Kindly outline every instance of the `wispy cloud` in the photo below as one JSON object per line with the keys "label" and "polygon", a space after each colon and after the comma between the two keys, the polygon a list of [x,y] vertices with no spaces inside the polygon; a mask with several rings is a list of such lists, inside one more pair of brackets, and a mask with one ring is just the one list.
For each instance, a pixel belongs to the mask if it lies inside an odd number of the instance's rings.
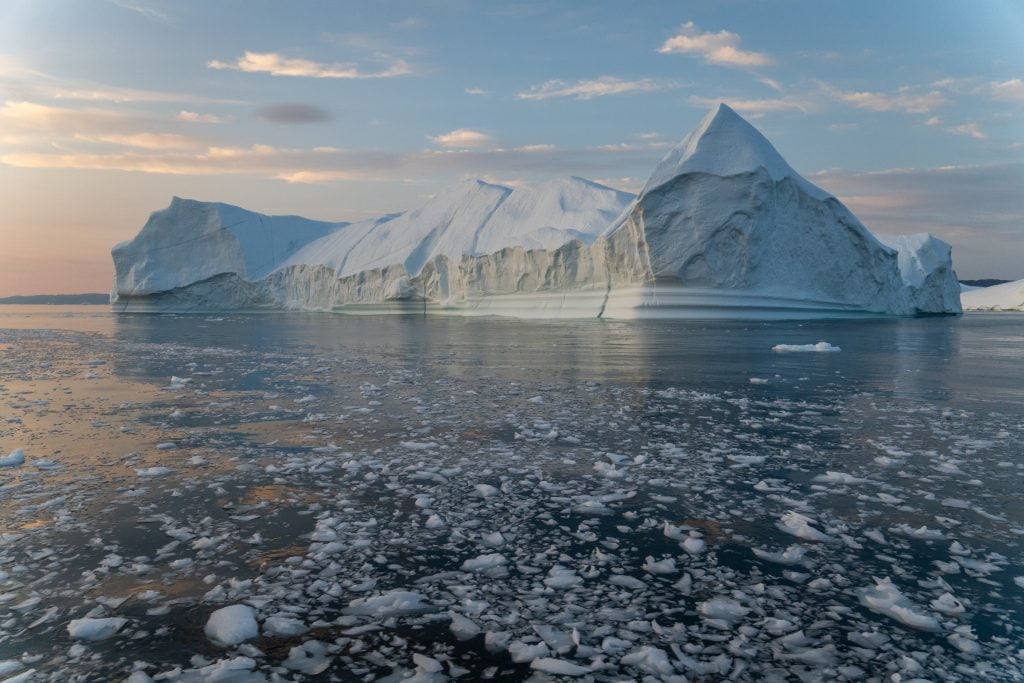
{"label": "wispy cloud", "polygon": [[142,2],[139,0],[110,0],[111,3],[122,8],[136,13],[152,21],[163,23],[171,23],[170,17],[164,12],[157,9],[150,4]]}
{"label": "wispy cloud", "polygon": [[529,90],[516,93],[516,99],[533,100],[541,100],[558,97],[572,97],[581,101],[604,96],[655,92],[679,87],[678,84],[647,78],[636,80],[625,80],[611,76],[602,76],[595,79],[578,81],[571,84],[561,80],[550,80],[538,85],[531,86]]}
{"label": "wispy cloud", "polygon": [[993,82],[989,84],[989,90],[993,99],[1001,101],[1024,102],[1024,82],[1019,78],[1000,82]]}
{"label": "wispy cloud", "polygon": [[289,58],[273,52],[263,53],[246,51],[243,56],[239,57],[233,62],[226,62],[215,60],[208,62],[207,66],[214,69],[225,69],[253,73],[264,73],[276,76],[343,79],[365,79],[397,77],[412,74],[414,70],[407,62],[401,59],[391,59],[375,70],[367,70],[359,65],[351,62],[323,63],[301,58]]}
{"label": "wispy cloud", "polygon": [[827,89],[835,98],[859,109],[878,112],[928,113],[949,104],[947,97],[941,92],[937,90],[932,90],[928,92],[916,92],[908,87],[904,87],[893,93],[889,93],[866,91],[845,91],[831,88]]}
{"label": "wispy cloud", "polygon": [[194,102],[239,104],[237,100],[210,97],[178,92],[123,87],[79,79],[70,79],[57,76],[34,69],[7,55],[0,55],[0,91],[4,92],[8,100],[60,100],[121,103],[155,103]]}
{"label": "wispy cloud", "polygon": [[467,94],[480,96],[488,94],[488,91],[478,87],[468,87],[463,91]]}
{"label": "wispy cloud", "polygon": [[180,121],[192,123],[200,123],[217,124],[222,123],[226,120],[223,117],[209,113],[200,113],[181,109],[175,118]]}
{"label": "wispy cloud", "polygon": [[690,104],[706,108],[712,107],[723,101],[735,110],[746,114],[757,115],[771,112],[796,111],[807,113],[814,111],[817,107],[814,103],[808,100],[789,97],[762,99],[709,98],[694,95],[689,98]]}
{"label": "wispy cloud", "polygon": [[766,66],[772,62],[771,58],[765,53],[741,50],[739,46],[741,40],[739,35],[723,29],[717,33],[701,32],[691,20],[681,26],[678,34],[666,40],[656,51],[663,54],[693,54],[701,56],[707,63],[733,67],[748,68]]}
{"label": "wispy cloud", "polygon": [[956,135],[968,136],[975,139],[982,140],[989,138],[987,134],[981,130],[977,124],[972,122],[973,123],[965,123],[947,128],[946,131]]}
{"label": "wispy cloud", "polygon": [[116,110],[97,108],[74,109],[24,101],[8,101],[0,105],[0,123],[6,133],[27,133],[48,136],[56,140],[63,136],[71,136],[77,133],[122,133],[127,130],[143,127],[143,121],[140,117]]}
{"label": "wispy cloud", "polygon": [[283,103],[262,107],[257,110],[257,115],[260,119],[271,123],[282,124],[299,124],[322,123],[330,121],[333,117],[330,112],[314,105],[305,103]]}
{"label": "wispy cloud", "polygon": [[147,150],[181,150],[197,148],[198,142],[193,138],[175,133],[159,133],[141,132],[143,133],[119,134],[112,133],[106,134],[95,134],[79,133],[74,135],[74,139],[89,142],[110,144],[116,146]]}
{"label": "wispy cloud", "polygon": [[433,136],[429,138],[433,143],[443,147],[454,148],[470,148],[481,147],[489,144],[493,141],[492,137],[482,132],[462,128],[443,134]]}

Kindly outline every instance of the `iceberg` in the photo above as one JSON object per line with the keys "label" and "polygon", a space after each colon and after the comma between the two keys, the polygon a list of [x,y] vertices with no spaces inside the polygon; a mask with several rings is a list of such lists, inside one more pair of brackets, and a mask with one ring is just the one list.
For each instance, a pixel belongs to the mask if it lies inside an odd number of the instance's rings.
{"label": "iceberg", "polygon": [[991,286],[968,289],[959,294],[964,311],[1024,311],[1024,279]]}
{"label": "iceberg", "polygon": [[841,202],[794,171],[765,137],[725,104],[720,104],[659,163],[637,197],[575,176],[512,189],[478,180],[464,181],[439,193],[420,208],[353,223],[330,223],[285,216],[268,217],[226,205],[175,199],[167,209],[154,213],[135,239],[114,247],[115,281],[111,301],[123,310],[210,310],[240,308],[287,308],[358,313],[419,312],[540,318],[785,318],[939,314],[961,313],[959,288],[947,244],[927,234],[876,238]]}

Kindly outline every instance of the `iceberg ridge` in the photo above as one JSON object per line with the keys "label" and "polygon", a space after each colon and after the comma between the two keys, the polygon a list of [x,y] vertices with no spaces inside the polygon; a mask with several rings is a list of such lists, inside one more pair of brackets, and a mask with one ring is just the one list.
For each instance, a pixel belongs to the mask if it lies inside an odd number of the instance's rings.
{"label": "iceberg ridge", "polygon": [[135,239],[114,247],[116,277],[112,300],[129,308],[200,309],[264,307],[375,313],[416,310],[468,315],[576,318],[803,317],[960,313],[960,296],[948,245],[928,235],[875,238],[839,200],[799,176],[759,132],[723,103],[661,161],[637,197],[574,176],[513,189],[477,180],[459,182],[414,210],[354,223],[328,223],[291,217],[268,217],[225,205],[176,199],[167,209],[154,213]]}

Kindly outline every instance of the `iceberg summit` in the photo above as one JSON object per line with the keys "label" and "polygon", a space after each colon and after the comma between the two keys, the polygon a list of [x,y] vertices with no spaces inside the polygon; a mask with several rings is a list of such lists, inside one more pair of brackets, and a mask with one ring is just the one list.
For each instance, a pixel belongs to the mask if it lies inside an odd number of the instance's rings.
{"label": "iceberg summit", "polygon": [[464,181],[440,193],[418,209],[353,223],[328,223],[291,216],[266,216],[228,205],[174,198],[168,208],[153,213],[136,237],[112,248],[116,274],[111,300],[117,310],[213,310],[253,308],[324,310],[357,313],[416,312],[544,318],[786,318],[940,314],[961,313],[960,292],[947,244],[927,234],[875,237],[840,201],[797,174],[757,130],[724,103],[719,105],[660,162],[637,197],[575,176],[513,189],[477,180]]}

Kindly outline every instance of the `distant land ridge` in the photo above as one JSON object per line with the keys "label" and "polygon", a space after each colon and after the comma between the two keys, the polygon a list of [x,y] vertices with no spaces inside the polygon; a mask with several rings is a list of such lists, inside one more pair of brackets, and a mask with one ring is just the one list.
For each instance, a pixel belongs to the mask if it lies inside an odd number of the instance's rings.
{"label": "distant land ridge", "polygon": [[96,305],[109,303],[110,295],[106,293],[83,293],[81,294],[68,294],[18,295],[6,297],[0,297],[0,304],[59,305]]}

